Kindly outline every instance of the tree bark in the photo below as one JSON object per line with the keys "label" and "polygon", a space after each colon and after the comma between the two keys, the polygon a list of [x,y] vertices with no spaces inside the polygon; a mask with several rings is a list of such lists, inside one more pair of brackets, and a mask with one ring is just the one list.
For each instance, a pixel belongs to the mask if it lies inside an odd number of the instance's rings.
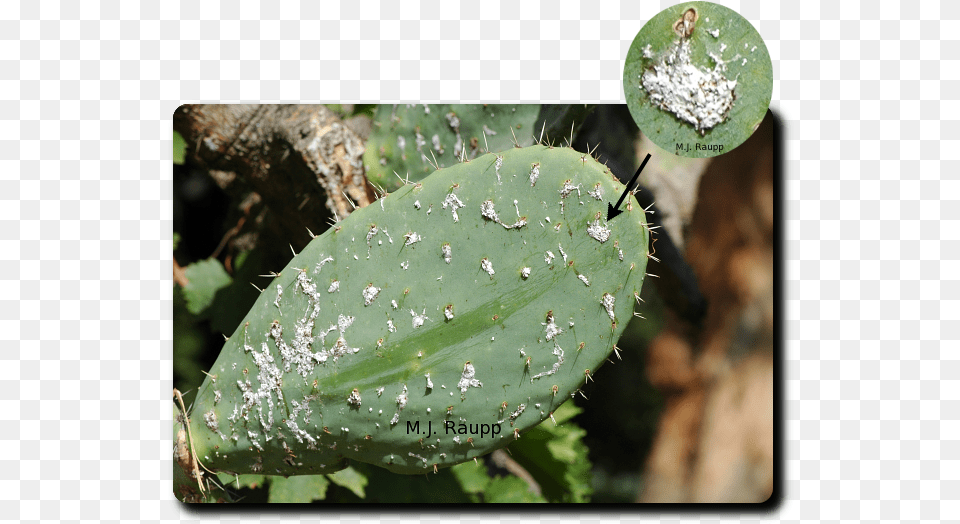
{"label": "tree bark", "polygon": [[708,303],[702,323],[693,324],[675,311],[668,311],[666,328],[652,341],[648,350],[647,372],[651,382],[666,396],[666,408],[644,472],[645,487],[636,500],[643,502],[762,502],[772,495],[774,484],[774,283],[775,163],[774,152],[778,125],[769,113],[761,126],[742,146],[711,161],[698,185],[696,205],[688,230],[686,256]]}
{"label": "tree bark", "polygon": [[361,139],[341,122],[335,114],[322,105],[184,105],[177,109],[173,118],[174,127],[187,142],[187,155],[197,164],[218,175],[214,178],[221,187],[241,185],[240,192],[255,191],[290,237],[303,240],[293,243],[301,247],[309,240],[303,233],[305,227],[316,233],[326,229],[328,220],[334,216],[345,218],[355,207],[362,207],[376,200],[376,195],[366,178],[362,157],[364,149]]}

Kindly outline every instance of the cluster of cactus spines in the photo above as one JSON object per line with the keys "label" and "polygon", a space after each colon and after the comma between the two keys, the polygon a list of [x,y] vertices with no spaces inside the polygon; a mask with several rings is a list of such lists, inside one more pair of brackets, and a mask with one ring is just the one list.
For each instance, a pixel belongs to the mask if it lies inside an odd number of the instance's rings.
{"label": "cluster of cactus spines", "polygon": [[438,171],[418,183],[412,183],[355,212],[312,241],[267,286],[238,329],[229,337],[194,401],[190,423],[194,452],[204,468],[217,471],[285,475],[329,473],[344,468],[350,458],[401,473],[424,473],[468,461],[512,442],[574,395],[607,358],[629,320],[645,274],[649,233],[643,211],[630,196],[622,215],[606,223],[606,203],[593,194],[614,200],[625,189],[601,163],[571,149],[536,146],[489,154]]}
{"label": "cluster of cactus spines", "polygon": [[425,104],[409,105],[380,105],[375,116],[375,127],[368,141],[365,159],[370,179],[386,185],[397,181],[394,172],[406,180],[418,181],[438,168],[454,165],[462,160],[471,160],[487,152],[495,152],[513,148],[518,136],[521,144],[533,144],[532,132],[540,111],[540,105],[474,105]]}

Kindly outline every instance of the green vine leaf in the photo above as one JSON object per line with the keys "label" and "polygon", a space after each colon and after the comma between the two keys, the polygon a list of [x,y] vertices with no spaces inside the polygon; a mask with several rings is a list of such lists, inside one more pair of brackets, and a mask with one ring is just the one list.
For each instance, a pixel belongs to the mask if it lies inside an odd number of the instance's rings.
{"label": "green vine leaf", "polygon": [[173,157],[173,163],[177,165],[182,165],[185,161],[186,151],[185,153],[186,145],[184,138],[176,131],[173,131],[173,149],[172,153]]}
{"label": "green vine leaf", "polygon": [[325,475],[303,475],[286,478],[280,477],[271,477],[269,484],[269,503],[307,503],[317,500],[325,499],[330,482]]}
{"label": "green vine leaf", "polygon": [[583,410],[568,402],[559,407],[554,413],[556,424],[549,420],[526,433],[510,446],[514,459],[528,470],[540,484],[545,497],[552,502],[588,502],[592,492],[591,477],[591,464],[588,458],[588,450],[582,439],[587,432],[574,423],[571,419]]}
{"label": "green vine leaf", "polygon": [[508,476],[504,477],[498,477],[491,480],[484,495],[485,502],[492,503],[543,503],[547,502],[543,497],[529,491],[529,487],[526,482],[519,478],[514,476]]}
{"label": "green vine leaf", "polygon": [[256,489],[265,485],[266,476],[262,475],[253,474],[235,475],[227,473],[218,473],[217,476],[221,484],[228,488],[240,489],[243,488]]}
{"label": "green vine leaf", "polygon": [[344,469],[328,475],[330,481],[353,492],[358,498],[366,498],[365,489],[368,483],[368,478],[352,467],[348,467]]}
{"label": "green vine leaf", "polygon": [[259,295],[257,291],[250,283],[259,281],[262,285],[266,279],[258,277],[258,273],[263,264],[264,254],[260,248],[255,250],[241,252],[234,258],[232,282],[227,286],[217,290],[209,311],[210,326],[213,331],[228,335],[234,332]]}
{"label": "green vine leaf", "polygon": [[185,273],[188,283],[183,289],[188,311],[196,315],[204,313],[213,302],[217,291],[231,284],[232,279],[218,260],[214,259],[206,259],[191,264],[185,268]]}
{"label": "green vine leaf", "polygon": [[472,462],[466,462],[450,468],[450,470],[457,480],[464,492],[473,495],[483,493],[491,480],[484,465]]}
{"label": "green vine leaf", "polygon": [[[365,476],[369,482],[365,488],[364,502],[380,504],[417,503],[457,503],[478,502],[477,495],[465,493],[450,468],[442,470],[435,474],[409,476],[392,473],[383,469],[356,462],[352,467]],[[471,461],[470,465],[475,466]]]}

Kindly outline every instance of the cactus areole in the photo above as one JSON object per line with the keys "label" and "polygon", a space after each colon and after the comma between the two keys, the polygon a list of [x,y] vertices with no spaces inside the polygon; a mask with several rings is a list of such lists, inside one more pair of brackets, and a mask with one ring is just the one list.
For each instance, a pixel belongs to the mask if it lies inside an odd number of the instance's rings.
{"label": "cactus areole", "polygon": [[352,214],[316,238],[279,273],[226,343],[195,398],[190,421],[193,449],[200,464],[214,471],[284,475],[329,473],[344,468],[350,459],[408,474],[422,473],[468,461],[509,444],[572,397],[608,356],[631,318],[645,273],[649,239],[644,213],[631,194],[620,217],[606,222],[607,205],[625,189],[601,163],[572,149],[536,146],[490,154],[439,171]]}

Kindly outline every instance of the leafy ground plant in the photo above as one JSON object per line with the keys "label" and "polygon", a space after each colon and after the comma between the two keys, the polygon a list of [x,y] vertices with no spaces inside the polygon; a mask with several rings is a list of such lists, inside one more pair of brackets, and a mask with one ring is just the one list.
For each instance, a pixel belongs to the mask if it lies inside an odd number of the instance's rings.
{"label": "leafy ground plant", "polygon": [[628,52],[624,68],[623,85],[629,109],[641,131],[660,147],[678,155],[690,157],[711,157],[727,152],[743,143],[758,127],[768,108],[772,93],[772,67],[769,55],[760,35],[746,19],[728,8],[708,2],[690,2],[672,6],[653,17],[638,33]]}
{"label": "leafy ground plant", "polygon": [[[189,418],[182,402],[175,433],[180,482],[177,493],[187,499],[203,496],[201,479],[214,471],[242,474],[328,476],[307,486],[319,494],[332,480],[331,474],[348,475],[348,459],[402,473],[429,473],[470,461],[517,440],[554,414],[605,361],[633,313],[647,261],[648,232],[643,211],[630,196],[619,219],[605,221],[607,203],[625,190],[595,159],[567,148],[535,146],[486,155],[436,172],[421,182],[407,184],[374,204],[358,210],[317,238],[272,279],[222,350],[192,402]],[[566,450],[562,436],[546,446],[559,446],[538,467],[568,469],[542,491],[545,497],[582,499],[588,490],[579,484],[575,450]],[[214,270],[212,280],[222,288],[231,283]],[[285,488],[278,484],[270,489],[282,500]],[[530,443],[530,456],[540,448]]]}

